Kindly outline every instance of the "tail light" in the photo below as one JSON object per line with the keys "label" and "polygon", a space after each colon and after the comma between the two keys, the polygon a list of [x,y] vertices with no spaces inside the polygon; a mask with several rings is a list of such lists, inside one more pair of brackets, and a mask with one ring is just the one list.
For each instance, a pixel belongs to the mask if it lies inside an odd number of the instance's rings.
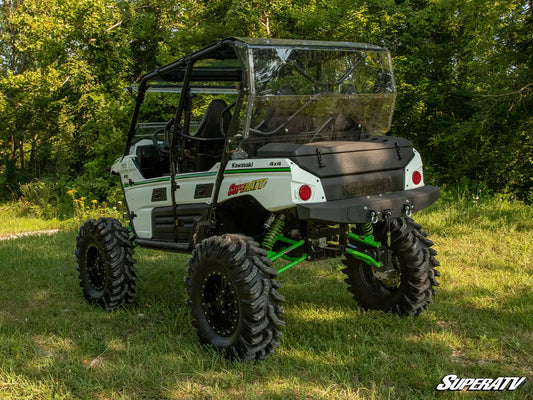
{"label": "tail light", "polygon": [[422,176],[420,172],[418,171],[414,171],[412,175],[412,181],[414,185],[418,185],[420,184],[422,180]]}
{"label": "tail light", "polygon": [[301,186],[300,187],[298,193],[301,200],[306,201],[310,199],[312,195],[312,191],[309,185],[303,185]]}

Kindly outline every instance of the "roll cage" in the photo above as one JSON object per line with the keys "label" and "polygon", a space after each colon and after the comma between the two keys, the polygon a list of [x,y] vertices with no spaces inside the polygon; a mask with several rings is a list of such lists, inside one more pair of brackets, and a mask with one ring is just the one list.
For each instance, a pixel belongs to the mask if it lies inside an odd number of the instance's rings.
{"label": "roll cage", "polygon": [[[130,88],[137,92],[135,106],[128,133],[124,154],[129,154],[137,131],[139,114],[147,92],[166,92],[179,93],[179,101],[171,118],[160,124],[153,134],[154,147],[168,166],[170,176],[172,205],[176,207],[175,192],[177,187],[175,178],[178,173],[206,170],[220,162],[207,221],[212,221],[225,168],[230,158],[255,158],[260,147],[270,142],[306,143],[324,140],[360,140],[368,135],[385,133],[390,127],[396,92],[389,50],[368,44],[298,40],[231,38],[222,40],[144,75],[136,88]],[[235,94],[237,98],[227,106],[210,104],[195,133],[191,132],[191,106],[194,95],[200,93]],[[158,139],[159,134],[164,134],[163,144]]]}
{"label": "roll cage", "polygon": [[[128,133],[125,154],[129,151],[135,133],[140,108],[147,91],[176,91],[182,93],[173,118],[168,121],[165,134],[170,143],[170,152],[175,151],[179,142],[178,137],[188,136],[187,113],[191,94],[203,92],[222,93],[234,92],[239,94],[240,102],[233,103],[234,128],[238,128],[244,141],[253,141],[253,136],[260,137],[275,135],[288,127],[304,114],[307,118],[305,126],[301,124],[285,138],[275,137],[276,141],[295,141],[301,143],[312,141],[328,124],[327,117],[340,107],[360,113],[356,118],[368,134],[383,134],[389,129],[396,92],[389,52],[385,48],[360,43],[273,39],[227,38],[144,75],[137,88],[136,104]],[[290,111],[285,115],[275,115],[279,119],[268,126],[264,121],[276,113],[276,107]],[[234,137],[236,132],[230,130],[224,134],[230,139]],[[236,108],[238,103],[246,109]]]}

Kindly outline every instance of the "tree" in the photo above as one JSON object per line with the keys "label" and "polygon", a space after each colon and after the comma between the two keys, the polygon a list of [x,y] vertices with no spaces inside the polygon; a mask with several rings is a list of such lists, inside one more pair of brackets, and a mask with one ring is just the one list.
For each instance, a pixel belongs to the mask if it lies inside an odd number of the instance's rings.
{"label": "tree", "polygon": [[113,134],[117,121],[125,122],[108,111],[123,110],[119,105],[124,103],[123,87],[128,80],[131,60],[126,32],[120,29],[122,13],[113,1],[95,0],[86,2],[50,0],[21,2],[8,1],[1,4],[0,27],[2,36],[0,86],[3,112],[0,116],[0,145],[4,158],[3,181],[15,191],[19,183],[48,174],[60,174],[74,177],[82,171],[86,162],[94,157],[95,146],[102,139],[107,142],[107,136]]}
{"label": "tree", "polygon": [[533,106],[532,102],[533,80],[533,37],[531,0],[503,0],[497,3],[481,0],[394,0],[351,1],[343,0],[275,0],[268,2],[236,0],[185,0],[175,3],[158,0],[147,2],[120,0],[1,0],[0,5],[0,186],[17,190],[18,183],[47,176],[61,176],[103,196],[110,183],[102,171],[121,151],[131,109],[131,98],[123,90],[145,73],[214,41],[229,36],[276,37],[367,42],[388,47],[392,52],[398,90],[395,116],[391,133],[411,139],[424,157],[429,177],[438,183],[483,182],[493,191],[509,191],[533,202]]}

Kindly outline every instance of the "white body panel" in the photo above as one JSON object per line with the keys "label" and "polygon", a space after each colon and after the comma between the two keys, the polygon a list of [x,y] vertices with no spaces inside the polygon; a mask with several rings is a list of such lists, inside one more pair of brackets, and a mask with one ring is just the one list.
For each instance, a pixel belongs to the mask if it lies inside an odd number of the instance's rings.
{"label": "white body panel", "polygon": [[[409,163],[405,168],[405,175],[404,179],[405,179],[404,189],[406,190],[418,188],[424,186],[424,182],[423,167],[422,159],[419,153],[413,148],[414,155],[412,159]],[[420,183],[416,185],[413,183],[412,176],[415,171],[417,171],[420,173],[421,177]]]}
{"label": "white body panel", "polygon": [[[253,197],[266,209],[270,211],[276,211],[292,207],[300,203],[326,202],[326,198],[320,179],[302,169],[289,159],[245,159],[228,161],[218,199],[219,203],[246,195]],[[152,210],[156,207],[172,206],[170,191],[170,175],[147,179],[142,176],[134,162],[136,156],[129,155],[116,161],[112,169],[120,175],[129,211],[135,213],[134,224],[136,234],[141,238],[152,238]],[[176,175],[176,182],[178,186],[176,193],[176,204],[212,203],[214,192],[208,197],[194,199],[197,185],[214,184],[220,163],[218,163],[208,171],[180,174]],[[298,192],[302,185],[308,185],[311,189],[311,198],[306,201],[300,199]],[[153,201],[153,190],[166,188],[166,200]],[[142,141],[139,145],[147,144]]]}
{"label": "white body panel", "polygon": [[[288,158],[274,159],[252,159],[230,160],[227,165],[217,201],[221,203],[243,196],[251,196],[266,209],[273,212],[293,207],[302,203],[318,203],[327,201],[324,190],[319,178],[304,170]],[[168,207],[172,205],[170,190],[170,175],[146,179],[141,174],[135,162],[136,155],[128,155],[114,163],[112,170],[120,174],[129,211],[136,215],[133,221],[136,234],[141,238],[150,239],[152,235],[152,210],[157,207]],[[220,164],[216,163],[209,171],[179,174],[176,177],[177,188],[176,193],[176,204],[210,204],[213,200],[214,191],[208,196],[194,198],[198,185],[214,185]],[[404,191],[424,186],[422,159],[417,151],[413,149],[414,156],[405,168]],[[299,197],[299,190],[302,185],[308,185],[311,190],[311,196],[306,202]],[[154,189],[165,190],[165,199],[153,200]],[[421,174],[421,180],[416,186],[413,182],[412,175],[416,170]],[[133,147],[130,154],[135,154],[137,146],[151,144],[150,140],[142,140]]]}
{"label": "white body panel", "polygon": [[[303,170],[289,159],[255,159],[247,160],[229,161],[221,187],[218,201],[220,202],[243,195],[249,195],[253,197],[266,209],[270,211],[276,211],[288,208],[304,201],[299,198],[298,193],[299,187],[305,184],[311,188],[312,196],[307,202],[321,202],[326,201],[324,191],[319,178]],[[253,182],[258,180],[262,181],[255,188]],[[241,190],[236,186],[244,185]]]}

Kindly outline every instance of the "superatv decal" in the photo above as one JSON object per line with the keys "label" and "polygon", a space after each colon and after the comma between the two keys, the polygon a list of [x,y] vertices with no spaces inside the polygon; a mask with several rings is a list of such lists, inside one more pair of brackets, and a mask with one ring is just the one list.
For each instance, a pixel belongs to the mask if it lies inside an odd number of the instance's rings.
{"label": "superatv decal", "polygon": [[263,189],[266,185],[268,181],[268,177],[264,179],[261,179],[241,184],[231,184],[228,192],[228,196],[234,195],[236,194]]}

